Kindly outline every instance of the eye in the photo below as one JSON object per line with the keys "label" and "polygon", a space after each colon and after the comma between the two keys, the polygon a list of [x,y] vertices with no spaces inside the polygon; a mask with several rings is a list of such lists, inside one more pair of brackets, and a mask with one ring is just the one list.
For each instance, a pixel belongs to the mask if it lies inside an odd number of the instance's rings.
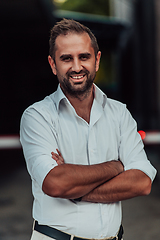
{"label": "eye", "polygon": [[72,60],[72,56],[70,55],[63,55],[60,57],[61,61],[66,62],[70,62]]}
{"label": "eye", "polygon": [[80,60],[85,61],[89,59],[90,59],[91,55],[89,54],[84,54],[80,55]]}
{"label": "eye", "polygon": [[67,62],[71,61],[71,57],[66,57],[62,59],[64,62]]}
{"label": "eye", "polygon": [[87,60],[88,58],[86,56],[82,56],[80,59],[83,61]]}

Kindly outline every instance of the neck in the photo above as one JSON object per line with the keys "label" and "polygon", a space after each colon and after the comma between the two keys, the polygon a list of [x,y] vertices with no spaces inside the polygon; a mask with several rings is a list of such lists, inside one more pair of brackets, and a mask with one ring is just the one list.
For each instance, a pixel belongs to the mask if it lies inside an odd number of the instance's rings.
{"label": "neck", "polygon": [[77,114],[78,115],[82,118],[89,123],[90,119],[90,114],[93,102],[94,96],[94,86],[92,86],[92,88],[86,93],[85,94],[74,97],[67,95],[66,96],[74,108]]}

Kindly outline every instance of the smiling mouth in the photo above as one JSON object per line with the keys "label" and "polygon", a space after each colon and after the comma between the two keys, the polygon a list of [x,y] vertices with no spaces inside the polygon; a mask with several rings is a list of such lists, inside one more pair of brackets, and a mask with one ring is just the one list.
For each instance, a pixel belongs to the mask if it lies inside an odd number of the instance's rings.
{"label": "smiling mouth", "polygon": [[73,79],[76,80],[80,80],[86,75],[84,74],[85,75],[73,76],[69,76]]}

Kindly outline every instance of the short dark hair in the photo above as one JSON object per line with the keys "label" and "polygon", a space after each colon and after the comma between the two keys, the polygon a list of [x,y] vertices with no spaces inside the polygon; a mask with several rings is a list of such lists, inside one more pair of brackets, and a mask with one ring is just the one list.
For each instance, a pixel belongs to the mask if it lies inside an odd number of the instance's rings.
{"label": "short dark hair", "polygon": [[95,55],[96,57],[99,50],[99,48],[96,37],[94,35],[89,28],[78,22],[74,20],[68,19],[64,19],[59,22],[57,22],[51,30],[49,42],[49,55],[53,58],[51,59],[55,60],[55,53],[56,49],[55,48],[55,44],[56,38],[60,35],[66,35],[69,33],[78,33],[78,34],[86,32],[89,36],[91,40],[91,43],[95,53]]}

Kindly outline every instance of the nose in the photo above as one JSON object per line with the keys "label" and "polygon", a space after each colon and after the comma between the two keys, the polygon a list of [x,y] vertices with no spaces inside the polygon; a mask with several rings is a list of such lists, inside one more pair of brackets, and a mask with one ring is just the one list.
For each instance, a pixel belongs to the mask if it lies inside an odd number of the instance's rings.
{"label": "nose", "polygon": [[81,61],[80,60],[76,58],[77,59],[74,59],[72,66],[72,71],[78,72],[77,73],[81,71],[83,67],[82,68]]}

